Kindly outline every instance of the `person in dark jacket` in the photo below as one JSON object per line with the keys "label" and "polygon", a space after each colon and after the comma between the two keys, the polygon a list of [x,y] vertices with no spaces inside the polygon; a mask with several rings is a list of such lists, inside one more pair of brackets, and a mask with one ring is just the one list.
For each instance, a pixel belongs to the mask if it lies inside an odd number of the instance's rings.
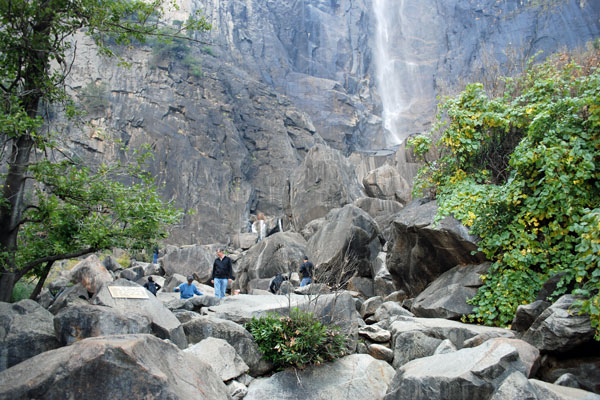
{"label": "person in dark jacket", "polygon": [[288,280],[288,276],[281,274],[283,273],[278,273],[271,281],[269,287],[269,291],[274,294],[276,294],[279,290],[282,283],[286,280]]}
{"label": "person in dark jacket", "polygon": [[224,255],[224,249],[217,249],[217,257],[213,264],[211,283],[213,283],[215,291],[215,296],[219,298],[224,298],[226,291],[228,283],[231,283],[234,278],[233,271],[232,263],[230,258]]}
{"label": "person in dark jacket", "polygon": [[309,261],[307,256],[303,256],[303,262],[301,265],[300,270],[300,274],[302,277],[301,284],[300,282],[300,287],[302,287],[312,283],[312,280],[314,265]]}
{"label": "person in dark jacket", "polygon": [[161,287],[158,283],[154,282],[153,278],[151,276],[147,278],[149,279],[148,280],[143,286],[154,295],[156,296],[157,292],[157,291],[161,289]]}

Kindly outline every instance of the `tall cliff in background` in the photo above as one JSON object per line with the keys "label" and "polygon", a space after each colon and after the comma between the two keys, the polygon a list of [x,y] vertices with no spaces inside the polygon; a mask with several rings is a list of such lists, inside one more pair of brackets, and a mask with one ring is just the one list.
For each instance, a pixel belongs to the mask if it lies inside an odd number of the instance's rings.
{"label": "tall cliff in background", "polygon": [[[226,56],[257,78],[290,97],[296,106],[309,114],[322,137],[332,146],[345,151],[367,147],[377,148],[400,141],[409,134],[426,129],[431,120],[437,97],[440,92],[490,67],[490,61],[499,62],[500,70],[513,62],[519,64],[541,51],[547,56],[559,48],[581,46],[600,34],[600,2],[585,0],[250,0],[196,0],[192,6],[203,9],[214,29],[203,36]],[[387,129],[383,130],[382,119]]]}
{"label": "tall cliff in background", "polygon": [[[282,215],[288,180],[313,145],[324,142],[343,152],[380,148],[393,144],[412,133],[426,129],[432,120],[437,93],[469,80],[496,59],[501,67],[525,59],[541,50],[548,54],[563,46],[574,47],[600,35],[600,2],[585,0],[395,0],[183,0],[182,7],[171,19],[186,19],[186,12],[202,9],[214,28],[198,38],[207,44],[197,44],[191,54],[200,60],[203,72],[200,78],[176,59],[153,60],[149,46],[139,46],[122,53],[133,64],[129,70],[118,67],[116,60],[99,59],[92,44],[77,37],[77,59],[69,84],[76,95],[91,84],[105,86],[109,107],[89,115],[87,127],[67,126],[69,140],[63,145],[66,153],[98,162],[126,158],[115,139],[131,145],[149,144],[157,155],[151,168],[163,186],[164,198],[193,213],[173,232],[172,243],[223,242],[247,226],[248,215],[259,210],[273,216]],[[55,124],[65,123],[57,116]]]}

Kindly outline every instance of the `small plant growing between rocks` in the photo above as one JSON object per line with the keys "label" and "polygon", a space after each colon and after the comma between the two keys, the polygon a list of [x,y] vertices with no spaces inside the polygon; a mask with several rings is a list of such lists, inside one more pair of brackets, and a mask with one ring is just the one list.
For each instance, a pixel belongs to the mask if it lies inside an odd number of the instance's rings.
{"label": "small plant growing between rocks", "polygon": [[254,318],[247,324],[247,328],[256,341],[264,358],[272,362],[279,369],[292,366],[301,369],[310,364],[319,364],[333,360],[344,355],[346,351],[346,338],[339,332],[337,327],[329,327],[323,324],[314,317],[312,313],[307,313],[295,308],[291,310],[289,317],[273,313],[268,314],[259,318]]}

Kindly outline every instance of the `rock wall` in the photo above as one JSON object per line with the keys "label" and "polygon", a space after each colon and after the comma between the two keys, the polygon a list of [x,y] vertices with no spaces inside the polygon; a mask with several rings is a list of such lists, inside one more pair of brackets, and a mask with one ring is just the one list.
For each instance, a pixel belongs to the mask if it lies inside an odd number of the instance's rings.
{"label": "rock wall", "polygon": [[92,82],[105,85],[110,106],[99,114],[90,114],[86,125],[74,125],[59,118],[52,122],[56,125],[62,125],[71,141],[64,143],[64,150],[69,156],[84,158],[94,162],[129,159],[132,155],[119,150],[122,143],[137,148],[142,145],[149,145],[155,156],[149,168],[162,187],[163,197],[185,211],[193,211],[173,233],[171,241],[178,243],[227,243],[233,233],[246,229],[248,215],[258,209],[268,215],[279,215],[283,207],[283,198],[289,176],[302,161],[309,148],[323,142],[305,114],[294,107],[290,100],[254,79],[245,72],[218,58],[206,54],[196,53],[202,63],[203,73],[200,80],[174,60],[163,60],[154,69],[150,62],[151,52],[146,46],[127,51],[127,59],[131,64],[130,68],[117,67],[117,59],[109,60],[97,56],[95,47],[83,36],[77,39],[78,60],[84,61],[74,65],[70,83],[75,95]]}
{"label": "rock wall", "polygon": [[[600,3],[587,0],[508,0],[499,2],[491,0],[280,0],[197,0],[195,6],[203,10],[214,28],[203,37],[251,74],[292,99],[295,105],[310,115],[318,131],[331,146],[344,151],[379,147],[399,141],[412,133],[427,129],[433,118],[437,94],[449,92],[475,77],[520,69],[528,58],[543,50],[542,58],[562,47],[580,46],[600,34]],[[392,131],[384,134],[383,123]]]}
{"label": "rock wall", "polygon": [[[358,150],[380,149],[396,140],[381,128],[386,105],[381,102],[381,85],[392,87],[390,78],[377,83],[378,66],[373,52],[378,48],[375,2],[367,0],[183,0],[181,9],[169,18],[182,20],[188,12],[201,8],[214,28],[210,32],[199,34],[192,53],[200,62],[203,74],[198,78],[175,57],[153,60],[150,46],[136,46],[120,53],[132,66],[124,70],[117,61],[99,58],[93,45],[83,37],[75,38],[77,56],[68,85],[76,96],[89,84],[106,85],[109,108],[85,116],[85,125],[76,126],[56,115],[52,125],[65,125],[69,140],[61,146],[68,155],[96,162],[126,159],[132,155],[120,151],[121,142],[135,147],[148,144],[156,156],[149,168],[162,186],[163,198],[186,211],[194,211],[173,232],[170,241],[178,244],[229,242],[235,233],[247,231],[249,215],[260,211],[272,217],[283,216],[290,178],[314,144],[327,144],[345,154]],[[388,34],[400,54],[390,55],[397,63],[413,65],[395,72],[394,79],[419,85],[420,91],[399,87],[412,105],[399,127],[396,139],[427,128],[432,118],[437,94],[477,75],[490,59],[506,66],[543,50],[547,55],[559,47],[581,45],[600,34],[600,3],[586,0],[519,1],[465,0],[405,0],[388,2],[389,17],[403,16]],[[392,161],[409,184],[415,171],[415,165],[397,160]],[[361,178],[368,174],[364,157],[358,157],[357,172]]]}

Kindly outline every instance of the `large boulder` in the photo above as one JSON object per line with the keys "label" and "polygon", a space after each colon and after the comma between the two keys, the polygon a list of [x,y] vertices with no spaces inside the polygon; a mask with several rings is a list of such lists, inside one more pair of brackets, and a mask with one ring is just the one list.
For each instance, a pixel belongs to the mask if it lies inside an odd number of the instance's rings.
{"label": "large boulder", "polygon": [[390,392],[385,398],[386,400],[399,399],[421,399],[425,400],[438,399],[442,400],[477,399],[488,399],[501,384],[504,379],[514,372],[520,372],[527,377],[536,361],[535,354],[539,355],[536,349],[521,340],[498,338],[490,340],[479,346],[472,348],[466,348],[451,353],[439,354],[410,361],[397,370]]}
{"label": "large boulder", "polygon": [[600,355],[598,355],[598,346],[584,349],[585,355],[579,356],[568,356],[568,358],[561,356],[546,355],[542,357],[540,368],[537,374],[538,378],[548,382],[554,382],[563,376],[567,375],[577,382],[578,386],[585,390],[600,394]]}
{"label": "large boulder", "polygon": [[349,204],[341,208],[331,210],[327,215],[326,221],[316,233],[310,238],[307,248],[307,252],[315,266],[315,281],[320,282],[326,282],[332,285],[345,285],[354,274],[363,277],[372,277],[372,264],[381,250],[381,240],[377,224],[367,213],[353,205]]}
{"label": "large boulder", "polygon": [[370,197],[386,200],[396,201],[404,205],[411,201],[412,197],[411,193],[412,189],[410,184],[400,174],[397,168],[385,163],[384,165],[371,171],[364,177],[362,181],[366,194]]}
{"label": "large boulder", "polygon": [[48,309],[51,313],[56,314],[63,308],[74,305],[84,305],[89,304],[90,295],[88,291],[82,284],[79,283],[65,288],[62,291],[58,293],[56,297]]}
{"label": "large boulder", "polygon": [[132,281],[137,281],[141,279],[145,276],[145,271],[144,266],[140,265],[135,265],[120,271],[120,272],[118,276],[121,278],[126,279]]}
{"label": "large boulder", "polygon": [[475,306],[467,304],[466,300],[472,298],[483,283],[480,279],[480,275],[485,274],[490,266],[489,262],[475,265],[459,265],[443,273],[415,298],[412,304],[411,310],[416,316],[421,317],[453,319],[460,319],[463,315],[470,314]]}
{"label": "large boulder", "polygon": [[[288,315],[291,309],[296,307],[304,311],[311,313],[324,324],[338,326],[347,337],[349,349],[354,349],[358,338],[357,333],[359,325],[364,324],[355,306],[354,298],[346,292],[339,292],[334,294],[326,294],[304,295],[289,294],[284,296],[262,295],[243,295],[231,296],[218,305],[209,307],[206,313],[215,317],[232,321],[241,324],[247,323],[254,317],[259,317],[269,313],[277,313],[283,315]],[[253,367],[246,361],[251,368]]]}
{"label": "large boulder", "polygon": [[552,303],[542,300],[537,300],[532,303],[518,306],[516,311],[515,316],[511,324],[511,329],[515,330],[519,332],[524,332],[531,327],[531,326],[544,310],[548,308]]}
{"label": "large boulder", "polygon": [[434,222],[438,208],[435,201],[417,200],[408,205],[398,213],[392,224],[386,264],[394,280],[396,287],[403,290],[411,297],[416,296],[426,288],[428,284],[453,267],[460,264],[479,264],[485,261],[484,255],[477,251],[476,239],[469,234],[468,230],[455,219],[447,216],[438,222]]}
{"label": "large boulder", "polygon": [[562,386],[534,379],[530,379],[529,382],[533,387],[539,399],[550,400],[600,400],[600,395],[585,391],[580,389]]}
{"label": "large boulder", "polygon": [[414,317],[412,313],[404,308],[400,303],[391,301],[385,301],[377,308],[373,316],[374,320],[379,322],[381,321],[388,320],[395,316]]}
{"label": "large boulder", "polygon": [[23,300],[12,304],[0,302],[0,372],[40,353],[59,347],[59,343],[56,339],[52,323],[53,315],[33,300]]}
{"label": "large boulder", "polygon": [[232,321],[236,323],[243,324],[247,323],[254,317],[259,317],[269,313],[274,313],[287,314],[292,307],[300,307],[309,301],[308,296],[303,296],[294,294],[290,294],[283,296],[275,296],[271,294],[257,295],[240,294],[240,295],[227,297],[217,305],[208,307],[206,313],[215,317]]}
{"label": "large boulder", "polygon": [[591,340],[594,336],[594,329],[591,325],[589,315],[579,315],[577,309],[574,305],[576,298],[571,295],[565,295],[560,298],[551,306],[544,310],[523,336],[523,340],[527,341],[542,351],[565,352],[570,350]]}
{"label": "large boulder", "polygon": [[185,349],[184,352],[192,354],[201,360],[210,365],[214,372],[224,381],[228,381],[248,372],[249,368],[233,347],[223,339],[209,337],[196,344]]}
{"label": "large boulder", "polygon": [[150,317],[138,313],[134,310],[130,310],[125,312],[108,307],[89,305],[79,305],[70,307],[64,308],[54,317],[53,323],[56,336],[62,345],[68,345],[74,342],[90,337],[123,334],[152,333]]}
{"label": "large boulder", "polygon": [[250,282],[257,279],[271,279],[279,273],[289,274],[299,270],[303,255],[305,254],[307,243],[300,234],[292,232],[280,232],[272,235],[261,241],[248,250],[235,264],[235,272],[237,279],[237,283],[242,291],[248,292],[250,289]]}
{"label": "large boulder", "polygon": [[506,378],[492,396],[490,400],[512,400],[516,399],[547,400],[599,400],[600,396],[576,388],[561,386],[534,379],[527,379],[522,373],[515,371]]}
{"label": "large boulder", "polygon": [[362,303],[359,313],[360,311],[361,318],[365,319],[374,314],[378,307],[383,304],[383,300],[380,296],[376,296],[368,299]]}
{"label": "large boulder", "polygon": [[289,203],[286,207],[295,227],[299,232],[309,221],[326,216],[331,209],[341,207],[354,201],[362,196],[362,190],[351,164],[340,152],[325,145],[315,145],[310,149],[303,162],[293,173],[290,180]]}
{"label": "large boulder", "polygon": [[59,349],[43,353],[16,366],[0,373],[0,398],[13,400],[38,398],[51,399],[67,399],[84,397],[91,400],[134,398],[141,399],[198,399],[211,400],[228,399],[227,390],[220,378],[213,372],[209,365],[181,351],[175,346],[150,335],[123,335],[89,338]]}
{"label": "large boulder", "polygon": [[362,209],[370,215],[377,223],[386,241],[392,240],[391,231],[392,233],[391,224],[395,217],[404,207],[401,203],[393,200],[385,200],[369,197],[364,197],[355,201],[354,205]]}
{"label": "large boulder", "polygon": [[359,399],[383,399],[394,374],[393,368],[383,361],[377,360],[367,354],[354,354],[340,359],[330,364],[319,366],[310,366],[303,370],[286,370],[275,374],[270,377],[256,379],[250,383],[245,400],[282,399],[303,399],[312,400],[323,399],[336,400]]}
{"label": "large boulder", "polygon": [[330,326],[336,326],[340,328],[340,332],[346,336],[347,342],[347,346],[351,351],[355,350],[358,339],[358,329],[365,324],[356,308],[356,304],[349,292],[337,292],[337,293],[326,295],[317,295],[311,298],[309,295],[307,301],[297,307],[302,310],[311,313],[324,324]]}
{"label": "large boulder", "polygon": [[216,257],[216,251],[219,245],[189,245],[180,247],[171,246],[167,247],[166,254],[160,260],[166,275],[170,275],[179,274],[185,277],[196,273],[200,279],[201,284],[210,281],[213,263]]}
{"label": "large boulder", "polygon": [[91,293],[96,293],[101,288],[103,284],[111,282],[114,280],[112,275],[100,261],[96,255],[91,255],[79,263],[71,270],[71,280],[75,283],[80,283]]}
{"label": "large boulder", "polygon": [[395,352],[394,361],[394,367],[399,367],[412,360],[432,355],[443,340],[449,339],[457,349],[462,349],[470,339],[485,335],[514,338],[514,332],[501,328],[490,327],[466,324],[450,320],[434,318],[414,318],[399,316],[391,323],[390,328],[392,335],[392,348]]}
{"label": "large boulder", "polygon": [[198,343],[210,337],[222,339],[231,345],[248,366],[250,375],[255,376],[259,376],[271,370],[273,365],[262,359],[262,355],[252,335],[244,328],[240,325],[231,321],[225,320],[211,316],[200,316],[182,324],[188,341],[193,344]]}
{"label": "large boulder", "polygon": [[181,348],[187,347],[187,343],[182,325],[174,315],[163,303],[150,293],[148,293],[148,298],[141,299],[133,298],[113,298],[109,290],[110,286],[138,287],[142,286],[124,279],[120,279],[104,286],[94,296],[91,300],[92,304],[110,307],[125,313],[134,310],[139,313],[146,316],[151,320],[153,333],[159,337],[165,339],[169,339],[174,343]]}

